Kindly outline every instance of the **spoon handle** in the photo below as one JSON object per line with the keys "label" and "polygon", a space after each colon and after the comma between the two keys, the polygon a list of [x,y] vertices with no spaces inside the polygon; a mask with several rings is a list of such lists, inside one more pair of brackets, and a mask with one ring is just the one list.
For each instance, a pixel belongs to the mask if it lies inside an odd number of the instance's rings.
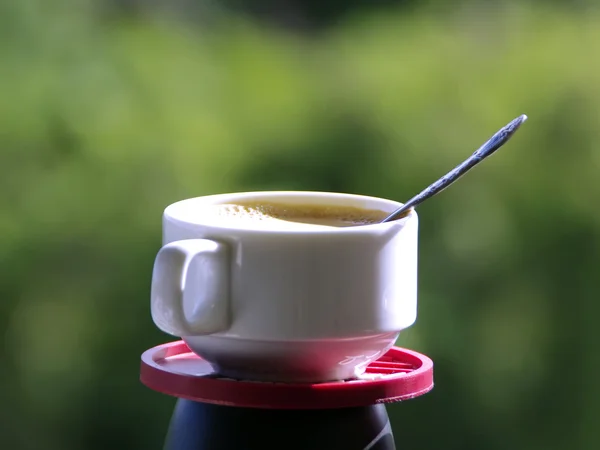
{"label": "spoon handle", "polygon": [[473,167],[492,154],[507,142],[527,118],[527,115],[521,115],[512,121],[497,132],[467,159],[452,170],[406,202],[406,203],[383,220],[382,223],[398,219],[407,214],[414,207],[445,189],[453,183]]}

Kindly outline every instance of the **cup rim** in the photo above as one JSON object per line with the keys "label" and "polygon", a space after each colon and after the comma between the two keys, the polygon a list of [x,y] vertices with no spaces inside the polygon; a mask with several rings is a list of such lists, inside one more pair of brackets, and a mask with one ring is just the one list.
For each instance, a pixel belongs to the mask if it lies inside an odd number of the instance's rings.
{"label": "cup rim", "polygon": [[[397,220],[388,222],[338,228],[332,227],[296,229],[256,228],[201,220],[201,215],[182,218],[182,208],[187,207],[192,203],[203,205],[215,205],[225,203],[229,201],[256,200],[272,201],[276,199],[283,200],[293,198],[306,197],[314,199],[345,199],[347,206],[358,206],[355,204],[369,202],[378,206],[369,206],[369,208],[377,208],[389,214],[404,204],[403,203],[388,199],[358,194],[320,191],[266,191],[235,192],[194,197],[180,200],[167,206],[163,213],[163,219],[175,223],[194,227],[205,226],[220,230],[261,234],[312,234],[336,234],[343,233],[348,234],[368,232],[383,231],[399,226],[404,227],[409,221],[418,220],[418,215],[414,209],[407,215]],[[363,204],[357,207],[365,207]]]}

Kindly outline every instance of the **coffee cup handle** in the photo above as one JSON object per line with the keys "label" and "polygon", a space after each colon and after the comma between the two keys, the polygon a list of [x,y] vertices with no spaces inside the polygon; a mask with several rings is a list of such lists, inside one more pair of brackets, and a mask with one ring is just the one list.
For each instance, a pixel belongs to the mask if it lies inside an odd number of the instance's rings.
{"label": "coffee cup handle", "polygon": [[[229,294],[229,259],[227,245],[206,239],[191,239],[172,242],[162,247],[156,257],[153,270],[151,292],[151,312],[153,320],[158,328],[167,333],[178,337],[205,335],[227,330],[230,325]],[[193,277],[188,274],[192,261],[200,259],[194,269]],[[184,297],[185,288],[193,290],[193,296]],[[195,286],[190,286],[190,283],[199,283]]]}

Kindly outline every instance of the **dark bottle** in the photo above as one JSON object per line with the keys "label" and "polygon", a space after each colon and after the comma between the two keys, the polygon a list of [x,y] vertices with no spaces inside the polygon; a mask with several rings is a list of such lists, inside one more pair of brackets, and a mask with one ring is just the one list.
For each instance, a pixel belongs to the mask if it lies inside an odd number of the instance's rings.
{"label": "dark bottle", "polygon": [[335,450],[392,450],[396,449],[385,405],[381,404],[359,407],[336,409],[306,410],[281,410],[248,408],[224,406],[179,399],[174,410],[166,440],[164,450]]}

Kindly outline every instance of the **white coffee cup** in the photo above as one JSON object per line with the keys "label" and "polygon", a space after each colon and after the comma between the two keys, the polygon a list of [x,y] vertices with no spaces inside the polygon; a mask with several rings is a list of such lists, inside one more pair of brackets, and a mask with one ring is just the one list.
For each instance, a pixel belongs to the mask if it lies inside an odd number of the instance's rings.
{"label": "white coffee cup", "polygon": [[415,322],[417,309],[417,265],[418,217],[414,211],[407,217],[388,223],[336,228],[298,224],[296,228],[280,229],[266,227],[259,220],[256,224],[219,219],[207,212],[212,205],[251,201],[306,205],[329,205],[379,210],[389,213],[402,205],[398,202],[366,196],[336,193],[280,191],[225,194],[187,199],[168,206],[163,215],[163,246],[156,257],[151,288],[151,309],[154,322],[162,331],[182,338],[193,351],[207,361],[222,375],[240,379],[291,382],[319,382],[354,378],[362,375],[368,364],[383,355],[395,342],[401,331]]}

